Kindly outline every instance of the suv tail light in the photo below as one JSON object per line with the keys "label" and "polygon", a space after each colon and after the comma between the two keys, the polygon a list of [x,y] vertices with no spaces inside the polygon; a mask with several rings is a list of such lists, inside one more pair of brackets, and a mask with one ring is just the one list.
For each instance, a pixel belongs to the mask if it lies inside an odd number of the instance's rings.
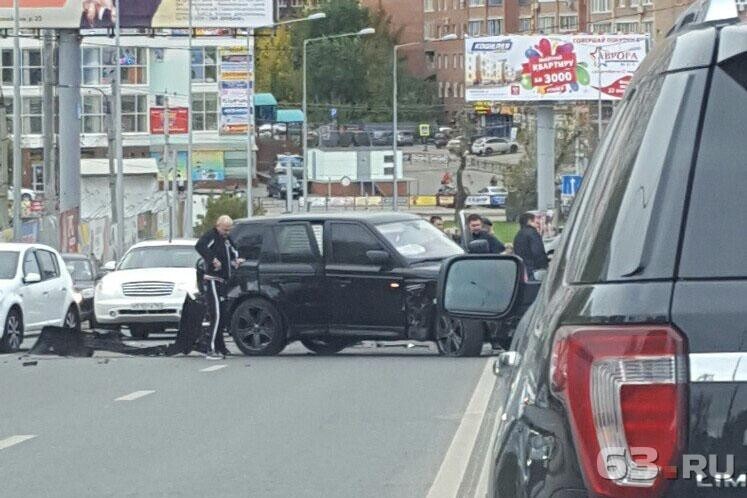
{"label": "suv tail light", "polygon": [[661,470],[674,464],[684,448],[686,416],[686,393],[685,342],[678,332],[666,326],[647,326],[591,327],[565,327],[558,330],[553,347],[550,375],[553,389],[566,404],[576,448],[589,491],[595,496],[612,497],[644,497],[661,495],[666,483]]}

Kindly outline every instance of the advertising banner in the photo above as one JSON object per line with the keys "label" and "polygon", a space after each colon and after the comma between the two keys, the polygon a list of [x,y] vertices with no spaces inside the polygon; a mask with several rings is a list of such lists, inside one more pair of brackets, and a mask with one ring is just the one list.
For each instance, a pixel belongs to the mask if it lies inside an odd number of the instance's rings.
{"label": "advertising banner", "polygon": [[221,181],[225,180],[225,168],[223,151],[209,150],[193,150],[192,169],[192,177],[193,181]]}
{"label": "advertising banner", "polygon": [[[170,117],[169,122],[169,134],[171,135],[188,133],[188,123],[189,115],[188,108],[170,108],[169,113]],[[164,108],[150,107],[150,134],[164,134]]]}
{"label": "advertising banner", "polygon": [[245,48],[220,48],[219,55],[218,74],[220,107],[219,118],[219,134],[224,135],[245,135],[251,120],[249,113],[254,109],[249,100],[253,100],[253,92],[252,83],[249,79],[253,70],[253,54],[249,54]]}
{"label": "advertising banner", "polygon": [[600,93],[603,100],[618,100],[622,97],[633,74],[646,54],[647,35],[583,35],[544,35],[526,36],[516,35],[470,38],[465,40],[466,61],[465,66],[465,97],[468,102],[514,101],[555,101],[598,100]]}
{"label": "advertising banner", "polygon": [[[273,21],[273,0],[20,0],[20,28],[59,28],[110,29],[115,27],[116,15],[120,15],[120,27],[125,28],[187,28],[189,24],[189,9],[191,4],[194,28],[252,28],[271,25]],[[13,29],[13,0],[0,0],[0,29]]]}

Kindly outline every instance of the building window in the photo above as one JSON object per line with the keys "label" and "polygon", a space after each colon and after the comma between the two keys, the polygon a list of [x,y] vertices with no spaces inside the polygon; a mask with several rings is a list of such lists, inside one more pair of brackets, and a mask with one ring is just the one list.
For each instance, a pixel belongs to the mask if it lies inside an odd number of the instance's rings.
{"label": "building window", "polygon": [[193,82],[209,82],[211,83],[216,81],[217,67],[217,49],[214,47],[205,47],[203,48],[193,48],[191,55],[191,77]]}
{"label": "building window", "polygon": [[480,20],[476,21],[469,21],[468,26],[468,34],[473,37],[479,36],[482,32],[482,22],[483,21]]}
{"label": "building window", "polygon": [[503,32],[503,19],[489,19],[487,22],[487,35],[501,35]]}
{"label": "building window", "polygon": [[485,4],[485,0],[469,0],[469,6],[471,7],[475,7],[484,6]]}
{"label": "building window", "polygon": [[640,4],[640,0],[630,0],[630,7],[638,7]]}
{"label": "building window", "polygon": [[454,69],[458,69],[459,67],[458,60],[458,56],[459,55],[455,54],[453,56],[453,67]]}
{"label": "building window", "polygon": [[23,134],[28,134],[37,135],[42,133],[42,119],[43,115],[42,110],[42,97],[27,97],[22,99],[23,103],[22,112],[22,124]]}
{"label": "building window", "polygon": [[610,33],[611,29],[611,24],[609,23],[599,23],[592,25],[592,32],[601,34]]}
{"label": "building window", "polygon": [[144,133],[149,131],[148,126],[148,116],[147,95],[123,95],[121,99],[122,117],[122,131],[132,133]]}
{"label": "building window", "polygon": [[[626,3],[625,0],[619,0],[619,8],[624,8],[626,7]],[[632,0],[630,1],[632,2]],[[632,3],[631,4],[632,7]]]}
{"label": "building window", "polygon": [[102,95],[85,95],[82,99],[83,106],[82,121],[82,133],[103,133],[106,131],[104,126],[105,118],[103,99]]}
{"label": "building window", "polygon": [[449,58],[448,54],[445,54],[443,57],[443,65],[444,69],[448,69],[449,67]]}
{"label": "building window", "polygon": [[560,18],[560,27],[561,31],[578,31],[578,17],[575,15],[569,16],[562,15]]}
{"label": "building window", "polygon": [[13,49],[1,49],[2,75],[2,84],[9,86],[13,84]]}
{"label": "building window", "polygon": [[642,32],[648,34],[649,36],[649,48],[653,47],[654,41],[654,25],[653,21],[643,21],[642,24]]}
{"label": "building window", "polygon": [[451,84],[450,82],[446,82],[445,85],[445,93],[444,97],[446,98],[450,98],[452,97]]}
{"label": "building window", "polygon": [[32,189],[37,192],[44,192],[44,167],[43,163],[32,163]]}
{"label": "building window", "polygon": [[638,30],[638,22],[620,22],[616,24],[616,32],[622,34],[636,33]]}
{"label": "building window", "polygon": [[459,57],[459,67],[460,69],[464,69],[464,54],[460,54]]}
{"label": "building window", "polygon": [[539,30],[544,33],[551,33],[554,31],[555,17],[553,16],[543,16],[539,18]]}
{"label": "building window", "polygon": [[[116,64],[116,47],[95,48],[91,47],[83,47],[81,68],[82,74],[82,85],[110,85],[115,78]],[[120,52],[121,78],[123,84],[147,84],[147,50],[142,48],[123,47]]]}
{"label": "building window", "polygon": [[519,27],[518,29],[519,33],[527,33],[531,32],[531,18],[520,18],[519,21]]}
{"label": "building window", "polygon": [[434,7],[434,0],[424,0],[424,11],[427,12],[432,12],[435,10]]}
{"label": "building window", "polygon": [[610,0],[592,0],[592,13],[602,13],[611,11],[610,4]]}
{"label": "building window", "polygon": [[502,6],[503,4],[503,0],[488,0],[488,5],[493,6]]}
{"label": "building window", "polygon": [[22,55],[23,64],[22,69],[22,85],[27,85],[36,86],[42,84],[42,62],[41,51],[37,49],[30,49],[26,50],[23,50]]}
{"label": "building window", "polygon": [[443,82],[438,82],[438,98],[443,98],[444,94],[443,93]]}

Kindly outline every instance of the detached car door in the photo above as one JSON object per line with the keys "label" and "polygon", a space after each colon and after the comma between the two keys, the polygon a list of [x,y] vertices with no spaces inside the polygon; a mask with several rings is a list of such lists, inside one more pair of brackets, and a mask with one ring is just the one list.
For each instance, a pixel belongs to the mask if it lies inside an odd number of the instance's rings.
{"label": "detached car door", "polygon": [[[392,269],[392,265],[378,265],[371,262],[367,255],[368,251],[389,251],[385,246],[367,226],[356,222],[330,221],[325,226],[327,245],[325,257],[325,276],[331,332],[341,334],[370,332],[376,335],[396,337],[405,333],[405,318],[403,302],[403,277]],[[390,252],[390,262],[395,261]]]}

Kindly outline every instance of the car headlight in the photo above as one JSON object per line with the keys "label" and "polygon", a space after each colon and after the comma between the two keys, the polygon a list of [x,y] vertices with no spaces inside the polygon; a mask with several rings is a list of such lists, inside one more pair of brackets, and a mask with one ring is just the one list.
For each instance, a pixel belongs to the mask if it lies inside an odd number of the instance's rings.
{"label": "car headlight", "polygon": [[184,283],[180,283],[175,286],[175,289],[178,291],[184,292],[188,294],[193,298],[199,293],[199,291],[195,283],[191,284]]}
{"label": "car headlight", "polygon": [[113,283],[104,277],[96,286],[95,292],[101,294],[113,294],[116,292],[117,288],[116,284]]}
{"label": "car headlight", "polygon": [[76,304],[80,305],[83,299],[83,297],[81,293],[76,291],[77,292],[73,292],[72,296],[74,301]]}

